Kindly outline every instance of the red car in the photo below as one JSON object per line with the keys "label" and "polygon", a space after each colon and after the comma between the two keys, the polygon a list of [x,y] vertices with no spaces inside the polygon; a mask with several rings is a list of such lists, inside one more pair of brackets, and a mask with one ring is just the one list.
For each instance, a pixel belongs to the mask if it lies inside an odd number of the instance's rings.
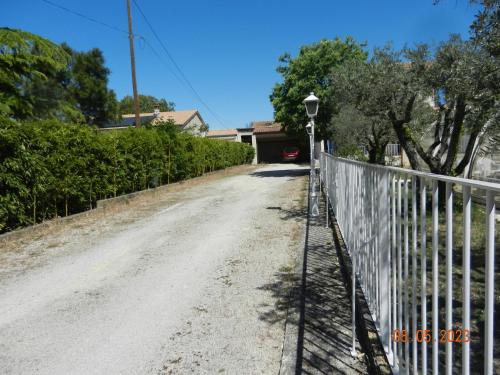
{"label": "red car", "polygon": [[292,146],[288,146],[283,149],[281,155],[283,161],[294,161],[298,159],[300,152],[298,147]]}

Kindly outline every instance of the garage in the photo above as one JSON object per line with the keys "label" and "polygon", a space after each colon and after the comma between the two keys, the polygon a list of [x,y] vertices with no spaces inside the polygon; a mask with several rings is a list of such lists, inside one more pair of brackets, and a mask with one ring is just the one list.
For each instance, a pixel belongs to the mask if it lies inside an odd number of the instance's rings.
{"label": "garage", "polygon": [[256,136],[257,146],[257,159],[259,163],[272,163],[281,162],[281,154],[283,149],[290,146],[299,147],[300,153],[297,162],[307,161],[309,154],[309,149],[303,149],[305,148],[300,146],[297,140],[292,138],[280,139],[281,137],[277,139],[272,137]]}
{"label": "garage", "polygon": [[299,148],[299,158],[297,162],[309,161],[309,147],[302,145],[300,141],[297,138],[288,136],[282,129],[280,124],[270,121],[254,122],[252,125],[254,132],[256,142],[257,160],[258,163],[274,163],[282,161],[281,156],[282,150],[286,147],[294,146]]}
{"label": "garage", "polygon": [[247,143],[253,146],[255,150],[255,157],[252,163],[275,163],[282,162],[282,151],[287,147],[299,147],[299,156],[296,162],[309,162],[309,152],[310,148],[308,142],[304,139],[288,136],[282,128],[281,124],[273,121],[257,121],[251,123],[249,127],[245,128],[214,130],[210,130],[206,135],[207,138]]}

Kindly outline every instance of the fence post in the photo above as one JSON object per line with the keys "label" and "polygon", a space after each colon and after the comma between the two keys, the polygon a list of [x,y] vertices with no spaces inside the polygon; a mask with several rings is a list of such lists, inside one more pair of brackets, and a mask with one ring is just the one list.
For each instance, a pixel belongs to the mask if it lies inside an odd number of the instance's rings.
{"label": "fence post", "polygon": [[[463,194],[463,215],[462,310],[462,330],[469,330],[471,318],[471,224],[472,188],[486,191],[486,238],[485,271],[484,350],[476,354],[484,357],[484,373],[490,375],[494,374],[495,270],[495,238],[496,224],[495,197],[500,191],[499,184],[470,180],[396,168],[375,166],[351,160],[335,158],[325,154],[322,159],[322,180],[327,202],[332,204],[332,210],[344,238],[347,249],[352,261],[352,355],[356,357],[356,284],[358,279],[394,373],[420,373],[424,375],[430,372],[437,375],[442,366],[448,375],[457,370],[450,341],[444,345],[440,345],[441,329],[453,329],[453,261],[452,257],[453,237],[453,185],[461,186]],[[462,374],[470,374],[470,345],[466,340],[462,345]],[[445,213],[446,234],[444,247],[440,246],[440,216]],[[426,206],[428,197],[432,196],[432,224],[428,235]],[[446,254],[445,275],[440,275],[439,258]],[[439,197],[441,193],[446,201],[446,211],[441,213],[439,206]],[[440,305],[445,308],[445,323],[440,327]],[[432,268],[431,276],[427,271],[428,262]],[[431,305],[427,303],[427,297],[432,297]],[[326,221],[328,226],[330,218],[327,212]],[[427,349],[431,349],[432,353],[428,358]],[[444,299],[440,304],[440,290]],[[442,276],[447,281],[439,283]],[[432,294],[426,291],[432,286]],[[420,350],[414,341],[422,345]],[[442,183],[446,190],[439,188]],[[430,331],[428,325],[431,320]]]}
{"label": "fence post", "polygon": [[484,367],[486,375],[493,375],[493,358],[494,336],[494,306],[495,302],[494,287],[494,273],[495,251],[495,206],[494,195],[492,191],[488,191],[486,197],[486,246],[485,269],[485,326],[485,350]]}
{"label": "fence post", "polygon": [[324,154],[323,153],[322,158],[324,161],[323,166],[324,164],[324,172],[323,170],[324,176],[324,183],[323,185],[326,198],[326,210],[325,208],[326,216],[326,228],[330,227],[329,226],[329,187],[330,185],[329,178],[328,157]]}
{"label": "fence post", "polygon": [[377,189],[378,213],[378,217],[377,230],[379,234],[378,238],[379,276],[380,323],[380,329],[382,336],[382,342],[386,349],[387,354],[390,355],[391,350],[390,319],[391,290],[390,285],[390,258],[389,221],[389,207],[390,197],[388,193],[389,175],[387,171],[382,171]]}
{"label": "fence post", "polygon": [[[427,327],[427,271],[426,273],[427,268],[426,229],[426,192],[425,179],[420,179],[420,195],[421,233],[421,316],[422,328],[426,333]],[[421,345],[422,345],[422,375],[427,375],[427,343],[424,339]]]}
{"label": "fence post", "polygon": [[[464,332],[470,331],[470,254],[471,238],[470,234],[471,230],[471,188],[467,186],[463,188],[463,222],[464,228],[463,251],[463,261],[462,266],[463,274],[462,278],[463,294],[463,308],[462,325]],[[469,359],[470,353],[470,343],[468,341],[462,343],[462,375],[469,375],[470,369]]]}
{"label": "fence post", "polygon": [[438,374],[439,368],[438,355],[439,357],[439,345],[438,341],[439,333],[438,317],[439,313],[439,300],[438,277],[439,267],[438,269],[439,261],[438,263],[439,229],[438,204],[439,196],[438,181],[434,179],[432,190],[432,248],[433,246],[432,255],[432,333],[433,339],[432,346],[432,374]]}

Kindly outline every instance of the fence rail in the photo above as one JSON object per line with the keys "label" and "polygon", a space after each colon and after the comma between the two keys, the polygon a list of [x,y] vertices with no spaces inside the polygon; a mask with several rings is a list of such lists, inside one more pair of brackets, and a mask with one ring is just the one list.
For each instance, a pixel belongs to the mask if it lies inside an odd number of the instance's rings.
{"label": "fence rail", "polygon": [[[482,373],[489,375],[500,371],[500,359],[494,345],[495,271],[495,237],[496,233],[495,198],[500,192],[500,184],[438,175],[393,167],[385,167],[339,158],[323,153],[320,159],[320,178],[327,199],[332,208],[352,261],[356,276],[362,288],[390,363],[396,373],[419,373],[423,374]],[[471,189],[484,190],[486,198],[486,207],[473,207]],[[453,186],[461,186],[462,198],[454,203]]]}

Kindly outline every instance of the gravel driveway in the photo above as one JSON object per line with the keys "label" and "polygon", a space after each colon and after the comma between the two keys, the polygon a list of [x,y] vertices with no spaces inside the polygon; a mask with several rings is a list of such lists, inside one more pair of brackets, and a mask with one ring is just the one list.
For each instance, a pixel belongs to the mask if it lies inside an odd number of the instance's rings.
{"label": "gravel driveway", "polygon": [[283,340],[286,288],[285,276],[292,270],[302,239],[305,221],[302,215],[305,194],[307,169],[298,165],[269,165],[249,173],[208,180],[171,194],[166,200],[147,206],[131,207],[110,217],[83,221],[56,234],[48,234],[0,253],[0,374],[278,374]]}

